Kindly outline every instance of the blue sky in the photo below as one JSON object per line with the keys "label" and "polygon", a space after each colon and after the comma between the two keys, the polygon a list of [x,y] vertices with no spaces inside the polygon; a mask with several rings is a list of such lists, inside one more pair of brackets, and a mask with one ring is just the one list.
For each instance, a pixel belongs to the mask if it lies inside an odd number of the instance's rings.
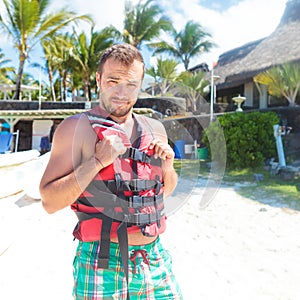
{"label": "blue sky", "polygon": [[[211,33],[212,39],[218,46],[212,50],[209,54],[204,54],[196,60],[192,61],[190,67],[200,63],[205,62],[210,65],[217,60],[220,54],[251,41],[253,41],[267,36],[273,32],[278,24],[285,8],[286,0],[190,0],[182,0],[176,1],[164,0],[160,0],[159,3],[173,22],[177,30],[181,30],[189,19],[200,23],[207,31]],[[88,13],[92,15],[96,21],[96,29],[101,29],[106,26],[112,24],[120,30],[123,26],[123,16],[125,0],[106,0],[102,1],[88,0],[74,0],[71,2],[67,0],[53,0],[52,8],[56,9],[65,6],[80,13]],[[16,62],[18,57],[16,52],[9,47],[7,42],[1,34],[0,39],[0,47],[4,50],[6,57]],[[36,52],[31,54],[31,60],[35,61],[39,60],[40,53]],[[82,25],[78,30],[79,31],[88,29],[86,25]],[[27,63],[25,71],[31,73]],[[148,59],[149,63],[153,60]]]}
{"label": "blue sky", "polygon": [[240,0],[221,0],[217,1],[205,0],[199,0],[198,3],[204,7],[205,7],[209,9],[215,10],[220,12],[226,10],[232,6],[236,5],[240,2],[243,2]]}

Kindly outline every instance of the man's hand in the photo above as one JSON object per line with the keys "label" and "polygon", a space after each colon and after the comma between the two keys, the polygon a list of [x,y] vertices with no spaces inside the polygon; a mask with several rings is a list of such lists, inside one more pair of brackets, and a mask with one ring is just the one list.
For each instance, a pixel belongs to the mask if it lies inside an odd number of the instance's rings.
{"label": "man's hand", "polygon": [[158,157],[162,159],[162,167],[164,186],[164,193],[165,197],[166,197],[172,193],[176,186],[177,182],[177,174],[174,169],[173,162],[174,164],[174,157],[175,155],[173,150],[168,143],[165,142],[159,139],[154,139],[151,143],[149,147],[149,149],[154,149],[155,157]]}
{"label": "man's hand", "polygon": [[103,168],[113,163],[116,158],[120,155],[124,154],[125,153],[127,149],[124,145],[121,138],[119,136],[113,135],[111,136],[107,136],[102,140],[97,142],[95,146],[95,158],[100,164],[102,168]]}
{"label": "man's hand", "polygon": [[158,139],[154,139],[151,143],[149,147],[149,149],[154,149],[154,155],[156,158],[160,158],[163,160],[171,159],[172,161],[174,158],[174,152],[168,143],[166,143]]}

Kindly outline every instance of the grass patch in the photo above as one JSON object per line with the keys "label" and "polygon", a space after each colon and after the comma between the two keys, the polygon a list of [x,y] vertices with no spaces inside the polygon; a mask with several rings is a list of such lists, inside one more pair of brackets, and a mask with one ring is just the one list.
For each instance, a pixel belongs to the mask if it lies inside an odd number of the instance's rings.
{"label": "grass patch", "polygon": [[[271,173],[261,167],[253,169],[249,168],[238,170],[226,170],[223,179],[223,184],[234,185],[236,188],[238,193],[243,196],[257,201],[275,206],[289,207],[290,208],[300,210],[300,178],[296,177],[292,180],[283,180],[280,175],[271,176]],[[174,165],[175,169],[179,175],[183,174],[186,179],[192,178],[196,179],[200,175],[205,178],[211,174],[205,163],[197,160],[182,160],[174,159]],[[258,174],[262,175],[262,180],[256,180],[255,174]]]}
{"label": "grass patch", "polygon": [[199,176],[199,174],[204,175],[208,175],[209,173],[206,166],[205,162],[204,162],[197,160],[191,160],[185,159],[181,160],[179,159],[175,159],[174,162],[174,167],[179,176],[184,174],[184,177],[188,179],[190,178],[194,178]]}
{"label": "grass patch", "polygon": [[[280,173],[272,177],[270,171],[267,171],[262,168],[257,168],[255,169],[245,169],[238,171],[226,171],[223,182],[228,183],[241,183],[238,189],[238,193],[245,197],[264,203],[272,205],[277,206],[287,207],[295,209],[300,210],[300,179],[296,177],[292,180],[285,180],[281,178]],[[262,180],[256,180],[255,174],[259,174],[263,176]]]}

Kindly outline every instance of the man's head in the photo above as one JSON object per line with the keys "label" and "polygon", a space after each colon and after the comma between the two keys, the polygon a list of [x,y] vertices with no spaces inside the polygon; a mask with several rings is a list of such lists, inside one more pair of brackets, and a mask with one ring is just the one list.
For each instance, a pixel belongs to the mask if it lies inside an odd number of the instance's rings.
{"label": "man's head", "polygon": [[126,118],[131,112],[133,106],[137,100],[138,94],[140,90],[144,74],[144,63],[143,58],[138,49],[128,44],[118,44],[111,47],[104,51],[101,57],[99,64],[98,71],[96,75],[97,84],[100,89],[100,106],[113,116],[120,118]]}
{"label": "man's head", "polygon": [[[103,67],[105,63],[108,59],[113,59],[120,63],[126,65],[124,66],[128,66],[130,65],[136,60],[142,63],[144,67],[144,62],[143,57],[139,50],[135,47],[129,44],[117,44],[108,48],[103,52],[99,61],[98,69],[97,72],[101,75],[103,71]],[[144,76],[144,71],[143,74]]]}

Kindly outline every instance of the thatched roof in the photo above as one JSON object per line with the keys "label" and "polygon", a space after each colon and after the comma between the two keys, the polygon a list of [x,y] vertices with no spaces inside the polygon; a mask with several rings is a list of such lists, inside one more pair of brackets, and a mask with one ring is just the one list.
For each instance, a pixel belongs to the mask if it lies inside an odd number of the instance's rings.
{"label": "thatched roof", "polygon": [[292,61],[300,61],[300,0],[289,0],[286,5],[285,11],[277,28],[270,36],[253,42],[248,43],[238,48],[226,52],[219,57],[218,63],[213,72],[220,77],[218,84],[218,88],[228,88],[251,81],[254,76],[263,71],[271,67]]}

